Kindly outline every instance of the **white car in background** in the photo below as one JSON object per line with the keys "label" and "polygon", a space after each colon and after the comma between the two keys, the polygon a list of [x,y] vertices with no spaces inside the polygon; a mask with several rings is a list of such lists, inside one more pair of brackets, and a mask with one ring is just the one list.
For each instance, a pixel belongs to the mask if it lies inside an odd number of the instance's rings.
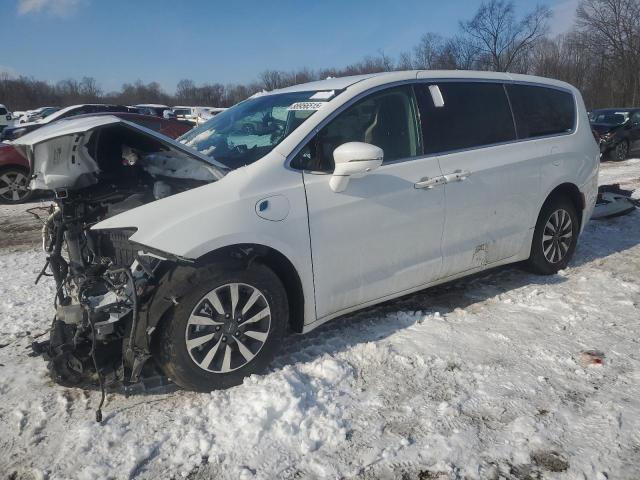
{"label": "white car in background", "polygon": [[[561,81],[503,73],[448,71],[406,71],[328,79],[278,90],[243,101],[173,143],[110,117],[63,121],[18,139],[15,144],[30,160],[35,178],[31,187],[56,191],[58,208],[45,227],[48,262],[58,283],[58,309],[52,331],[63,332],[44,346],[58,374],[73,379],[94,368],[89,353],[95,340],[112,354],[99,368],[105,371],[124,365],[125,380],[136,380],[143,364],[151,357],[175,383],[185,388],[204,391],[234,385],[268,365],[289,330],[303,334],[336,317],[425,288],[505,264],[523,262],[535,273],[548,275],[567,267],[596,200],[599,154],[579,90]],[[128,196],[126,185],[137,186]]]}
{"label": "white car in background", "polygon": [[213,117],[226,110],[227,110],[227,108],[219,107],[201,107],[203,116],[204,117],[208,116],[208,118],[209,118]]}
{"label": "white car in background", "polygon": [[31,122],[22,120],[27,118],[26,112],[19,122],[4,129],[0,137],[2,141],[6,142],[14,140],[28,133],[38,129],[50,123],[80,115],[84,115],[93,113],[112,112],[127,112],[131,110],[125,106],[102,104],[81,104],[67,107],[57,110],[44,118]]}
{"label": "white car in background", "polygon": [[186,121],[195,125],[199,125],[227,109],[225,108],[195,106],[197,107],[183,106],[176,106],[171,109],[176,119]]}
{"label": "white car in background", "polygon": [[27,112],[27,122],[36,122],[41,121],[51,115],[60,110],[61,107],[49,106],[47,107],[41,107],[37,109],[33,110]]}
{"label": "white car in background", "polygon": [[141,114],[154,116],[163,117],[164,112],[171,109],[169,106],[160,104],[137,104],[131,107]]}
{"label": "white car in background", "polygon": [[12,121],[10,126],[13,126],[25,123],[28,121],[28,111],[14,111],[12,114]]}
{"label": "white car in background", "polygon": [[171,109],[177,120],[186,121],[195,125],[197,120],[197,115],[195,111],[194,107],[184,106],[175,106],[171,108]]}
{"label": "white car in background", "polygon": [[12,113],[8,111],[8,110],[5,105],[0,104],[0,132],[7,126],[11,124],[12,124],[13,118]]}

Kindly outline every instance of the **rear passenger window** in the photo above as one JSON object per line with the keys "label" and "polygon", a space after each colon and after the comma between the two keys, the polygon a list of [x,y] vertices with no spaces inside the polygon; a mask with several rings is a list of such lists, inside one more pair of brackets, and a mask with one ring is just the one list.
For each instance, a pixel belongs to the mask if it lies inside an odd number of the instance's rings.
{"label": "rear passenger window", "polygon": [[477,82],[443,82],[437,84],[445,104],[436,108],[428,84],[417,84],[416,93],[420,108],[425,153],[435,153],[479,147],[513,140],[516,138],[514,124],[507,97],[502,84]]}
{"label": "rear passenger window", "polygon": [[513,110],[518,132],[518,138],[523,139],[570,132],[573,130],[575,122],[575,106],[573,96],[568,92],[550,88],[536,86],[515,84],[506,86]]}
{"label": "rear passenger window", "polygon": [[365,142],[382,148],[384,155],[384,163],[413,157],[422,154],[420,134],[417,122],[417,112],[412,87],[407,85],[387,89],[370,95],[352,105],[338,115],[325,126],[318,133],[294,158],[291,165],[295,168],[317,171],[334,171],[333,151],[345,142]]}
{"label": "rear passenger window", "polygon": [[0,115],[5,115],[7,114],[7,110],[5,108],[1,108],[0,106]]}

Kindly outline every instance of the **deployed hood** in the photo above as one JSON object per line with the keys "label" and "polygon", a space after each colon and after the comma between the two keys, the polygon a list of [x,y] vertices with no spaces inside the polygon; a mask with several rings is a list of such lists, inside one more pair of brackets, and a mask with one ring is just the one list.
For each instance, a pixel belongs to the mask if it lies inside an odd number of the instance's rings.
{"label": "deployed hood", "polygon": [[163,177],[210,182],[221,178],[226,172],[225,166],[189,147],[159,133],[114,116],[98,116],[58,121],[27,134],[14,141],[13,145],[29,162],[32,172],[32,189],[54,190],[62,189],[75,190],[99,183],[102,177],[124,165],[140,168],[153,177]]}

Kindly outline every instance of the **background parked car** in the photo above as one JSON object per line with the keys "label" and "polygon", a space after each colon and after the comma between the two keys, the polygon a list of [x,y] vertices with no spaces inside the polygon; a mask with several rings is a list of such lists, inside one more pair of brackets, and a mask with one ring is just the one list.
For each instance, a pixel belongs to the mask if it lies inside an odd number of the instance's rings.
{"label": "background parked car", "polygon": [[132,107],[139,113],[145,115],[150,115],[154,116],[163,117],[164,112],[167,110],[171,110],[170,106],[158,104],[137,104]]}
{"label": "background parked car", "polygon": [[27,112],[23,111],[14,111],[12,114],[12,123],[13,125],[17,125],[23,119],[22,123],[26,123],[26,118]]}
{"label": "background parked car", "polygon": [[191,123],[194,125],[196,124],[196,115],[195,111],[193,107],[183,106],[173,106],[172,110],[177,120],[184,121]]}
{"label": "background parked car", "polygon": [[113,115],[119,118],[138,124],[174,139],[191,130],[191,126],[183,122],[173,119],[167,119],[150,115],[144,115],[136,113],[118,113],[102,112],[104,113],[92,114],[87,114],[74,117],[74,118],[78,118],[109,115]]}
{"label": "background parked car", "polygon": [[613,160],[620,161],[625,159],[631,151],[640,147],[640,108],[621,108],[619,109],[603,109],[591,111],[589,116],[593,133],[599,142],[601,153],[605,156]]}
{"label": "background parked car", "polygon": [[[0,143],[0,203],[9,204],[16,204],[25,202],[31,199],[33,192],[28,188],[30,176],[30,167],[28,162],[12,145]],[[113,115],[131,122],[138,124],[172,138],[177,138],[191,129],[191,125],[172,119],[166,119],[153,116],[120,112],[102,112],[104,113],[79,115],[73,118],[109,115]]]}
{"label": "background parked car", "polygon": [[171,109],[176,119],[188,122],[194,125],[199,125],[203,123],[219,113],[227,109],[226,108],[195,106],[176,106]]}
{"label": "background parked car", "polygon": [[196,107],[202,109],[202,117],[208,119],[226,110],[228,108],[214,107]]}
{"label": "background parked car", "polygon": [[79,115],[106,112],[114,113],[115,112],[131,112],[130,108],[125,106],[101,104],[83,104],[66,107],[56,112],[37,122],[29,122],[5,128],[0,136],[0,140],[5,141],[9,141],[14,140],[29,132],[37,129],[54,121]]}
{"label": "background parked car", "polygon": [[1,134],[2,130],[12,122],[12,115],[4,105],[0,104],[0,132]]}
{"label": "background parked car", "polygon": [[59,107],[54,107],[50,106],[48,107],[43,107],[30,111],[27,115],[27,122],[36,122],[42,120],[61,109]]}
{"label": "background parked car", "polygon": [[16,151],[13,146],[6,144],[0,144],[0,202],[8,204],[20,203],[28,200],[32,195],[32,191],[28,189],[29,177],[29,165],[26,159]]}

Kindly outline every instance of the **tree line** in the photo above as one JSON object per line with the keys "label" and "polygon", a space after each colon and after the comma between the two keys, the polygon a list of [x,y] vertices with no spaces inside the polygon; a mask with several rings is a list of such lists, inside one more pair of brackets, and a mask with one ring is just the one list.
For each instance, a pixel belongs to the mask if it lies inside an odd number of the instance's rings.
{"label": "tree line", "polygon": [[267,70],[261,73],[256,81],[246,84],[231,84],[209,83],[197,85],[192,80],[184,79],[178,82],[175,94],[166,93],[157,82],[145,83],[141,81],[126,83],[117,92],[103,92],[95,78],[69,79],[52,84],[23,76],[0,75],[0,100],[13,110],[23,110],[45,105],[63,106],[80,103],[109,103],[130,105],[140,103],[156,103],[175,105],[231,106],[257,92],[330,77],[409,69],[446,69],[500,71],[538,75],[567,81],[581,90],[588,108],[611,106],[638,106],[640,99],[640,0],[580,0],[573,25],[565,34],[553,37],[549,33],[549,22],[553,13],[546,7],[538,6],[518,17],[513,2],[505,0],[485,0],[469,20],[460,21],[457,34],[449,37],[427,32],[414,47],[393,58],[380,51],[346,67],[317,69],[301,68],[293,71]]}

